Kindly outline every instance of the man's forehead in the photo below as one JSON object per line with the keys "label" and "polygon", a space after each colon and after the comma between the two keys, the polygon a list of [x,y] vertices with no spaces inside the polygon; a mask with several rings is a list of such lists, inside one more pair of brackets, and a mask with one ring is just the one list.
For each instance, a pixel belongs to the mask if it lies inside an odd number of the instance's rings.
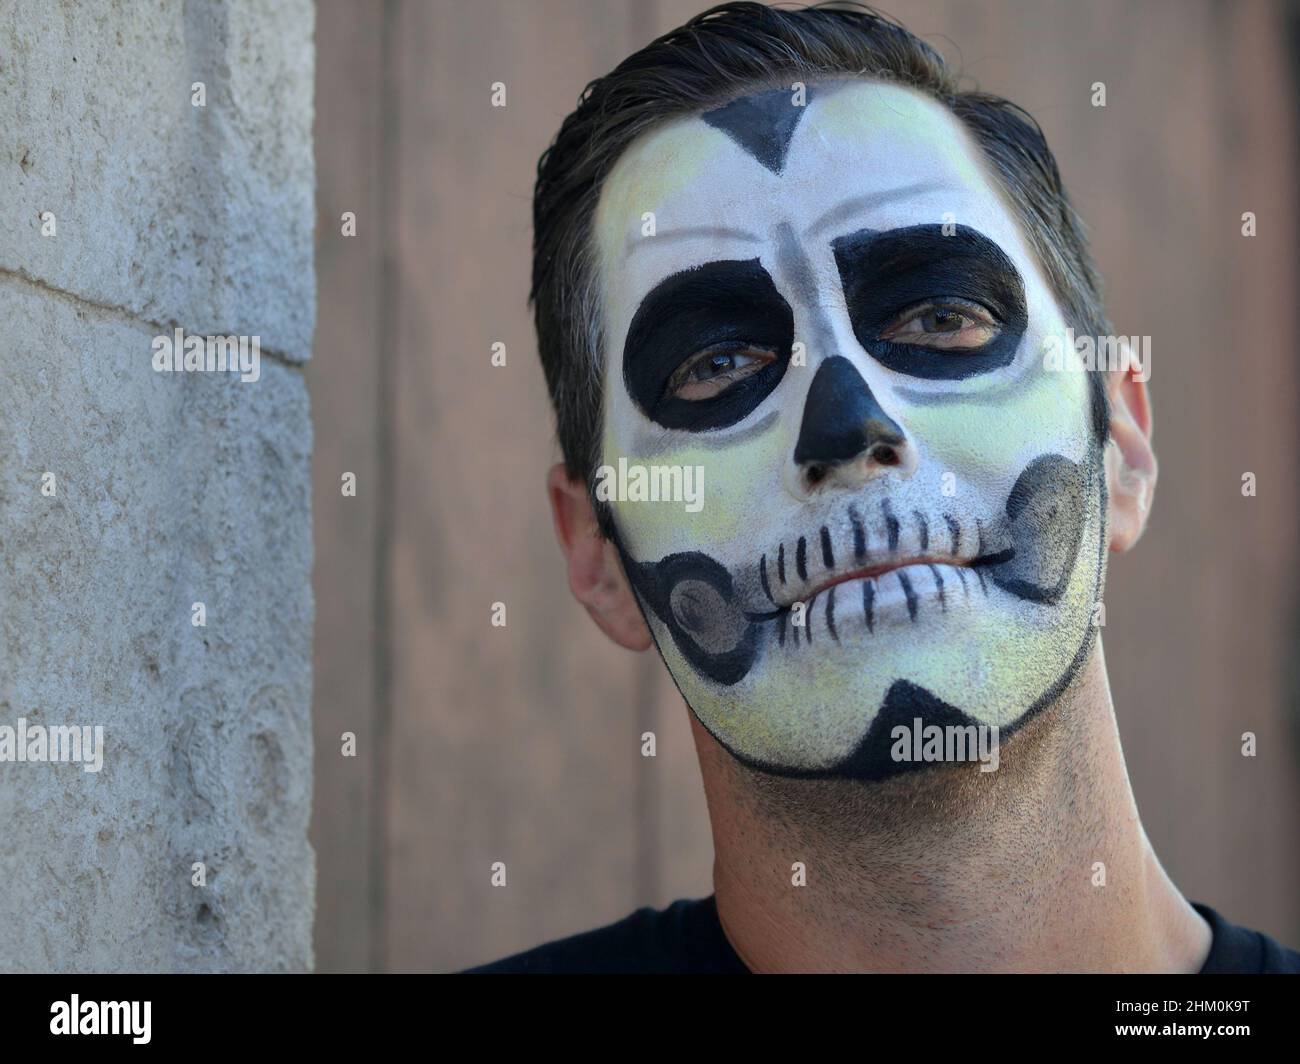
{"label": "man's forehead", "polygon": [[758,93],[704,115],[674,120],[631,145],[605,183],[596,217],[596,234],[603,263],[616,267],[634,256],[708,259],[732,247],[736,257],[750,257],[755,243],[768,241],[780,225],[826,239],[860,227],[888,228],[924,220],[939,222],[947,211],[998,239],[1011,224],[974,141],[948,109],[914,91],[878,82],[857,80],[809,84],[803,105],[796,104],[796,90]]}

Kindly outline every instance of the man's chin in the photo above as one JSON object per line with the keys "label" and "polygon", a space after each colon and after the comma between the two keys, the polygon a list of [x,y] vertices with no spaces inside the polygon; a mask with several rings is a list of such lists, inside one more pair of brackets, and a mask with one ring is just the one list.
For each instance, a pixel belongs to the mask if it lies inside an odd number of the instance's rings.
{"label": "man's chin", "polygon": [[[682,690],[697,720],[730,754],[752,769],[786,777],[879,780],[948,764],[979,761],[985,773],[999,769],[993,749],[1059,697],[1094,643],[1091,629],[1073,654],[1061,659],[1063,646],[1051,640],[1038,660],[1018,660],[1016,671],[991,664],[988,650],[956,616],[947,617],[955,626],[938,635],[909,620],[905,594],[882,608],[875,631],[852,633],[840,619],[837,639],[824,623],[800,634],[797,646],[788,634],[786,648],[800,656],[793,662],[763,661],[738,684],[724,689],[697,683]],[[908,651],[893,672],[872,665],[871,646],[879,650],[882,642],[896,642]]]}

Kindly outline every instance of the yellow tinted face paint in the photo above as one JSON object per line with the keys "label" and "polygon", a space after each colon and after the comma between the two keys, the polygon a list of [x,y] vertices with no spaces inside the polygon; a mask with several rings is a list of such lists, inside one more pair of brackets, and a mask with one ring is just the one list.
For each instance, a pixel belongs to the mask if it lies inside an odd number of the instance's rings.
{"label": "yellow tinted face paint", "polygon": [[958,122],[938,105],[900,88],[860,81],[811,86],[805,93],[760,93],[648,133],[624,155],[606,182],[595,220],[605,348],[605,418],[596,499],[609,507],[624,562],[660,652],[694,714],[725,747],[745,762],[779,773],[880,778],[914,765],[891,753],[898,724],[984,724],[1010,730],[1055,698],[1088,654],[1104,574],[1105,500],[1102,445],[1091,383],[1076,362],[1049,367],[1042,353],[1067,325],[981,157]]}

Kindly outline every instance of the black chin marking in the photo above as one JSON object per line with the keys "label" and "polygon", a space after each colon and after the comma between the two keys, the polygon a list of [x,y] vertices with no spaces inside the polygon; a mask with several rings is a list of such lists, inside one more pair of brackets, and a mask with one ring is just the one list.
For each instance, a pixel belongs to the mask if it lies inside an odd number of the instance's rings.
{"label": "black chin marking", "polygon": [[701,116],[706,123],[721,131],[773,173],[780,173],[784,166],[792,137],[813,96],[812,87],[805,87],[803,105],[795,105],[793,92],[783,89],[745,96],[705,113]]}
{"label": "black chin marking", "polygon": [[833,776],[867,780],[879,780],[905,772],[931,767],[927,762],[892,760],[891,751],[895,741],[891,734],[895,727],[904,726],[911,732],[916,718],[921,718],[923,728],[934,725],[944,728],[951,726],[979,726],[977,720],[943,701],[924,688],[899,679],[892,684],[869,730],[852,753],[827,774]]}

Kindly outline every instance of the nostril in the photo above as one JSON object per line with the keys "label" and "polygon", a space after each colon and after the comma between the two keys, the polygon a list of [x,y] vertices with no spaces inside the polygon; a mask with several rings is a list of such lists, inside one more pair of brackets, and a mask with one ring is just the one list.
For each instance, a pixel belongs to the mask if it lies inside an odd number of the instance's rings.
{"label": "nostril", "polygon": [[[877,443],[868,449],[862,457],[869,463],[882,467],[899,467],[902,463],[902,456],[896,447],[887,443]],[[841,463],[808,462],[803,469],[804,484],[809,488],[815,488],[827,480],[831,473]]]}

